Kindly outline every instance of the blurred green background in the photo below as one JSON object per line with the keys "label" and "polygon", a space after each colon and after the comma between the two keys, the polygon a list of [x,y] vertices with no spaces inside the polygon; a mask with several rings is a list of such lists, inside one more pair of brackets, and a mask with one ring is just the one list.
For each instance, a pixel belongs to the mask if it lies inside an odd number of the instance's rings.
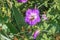
{"label": "blurred green background", "polygon": [[[36,39],[37,40],[60,40],[60,0],[28,0],[28,2],[24,3],[18,3],[17,0],[0,0],[0,40],[33,40],[32,34],[33,34],[36,29],[40,29],[41,31],[39,35]],[[44,21],[41,17],[41,22],[40,22],[35,26],[31,27],[27,24],[25,23],[24,19],[26,10],[29,8],[34,8],[35,6],[36,5],[37,5],[37,9],[38,8],[40,12],[40,16],[43,16],[41,15],[45,12],[47,16],[48,20],[46,20]],[[6,37],[6,38],[5,39],[5,37]]]}

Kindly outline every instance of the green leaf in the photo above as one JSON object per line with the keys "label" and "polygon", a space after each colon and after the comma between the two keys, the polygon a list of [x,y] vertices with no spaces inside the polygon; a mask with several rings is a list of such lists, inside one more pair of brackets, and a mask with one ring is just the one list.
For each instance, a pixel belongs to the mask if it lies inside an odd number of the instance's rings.
{"label": "green leaf", "polygon": [[0,24],[3,20],[2,16],[1,15],[0,18]]}
{"label": "green leaf", "polygon": [[43,36],[44,40],[49,40],[51,39],[47,36],[48,35],[44,33]]}
{"label": "green leaf", "polygon": [[43,24],[46,30],[48,27],[48,25],[45,21]]}
{"label": "green leaf", "polygon": [[60,0],[54,0],[54,2],[55,2],[58,9],[59,11],[60,9]]}
{"label": "green leaf", "polygon": [[26,24],[24,20],[24,16],[23,18],[21,11],[20,13],[17,8],[14,6],[13,5],[12,11],[12,15],[13,15],[15,19],[19,29],[21,29],[22,26],[26,26]]}
{"label": "green leaf", "polygon": [[10,30],[10,32],[16,34],[14,33],[18,33],[18,31],[14,25],[10,23],[6,23],[7,26]]}
{"label": "green leaf", "polygon": [[52,27],[51,28],[48,32],[51,34],[54,34],[56,30],[56,27],[54,26]]}

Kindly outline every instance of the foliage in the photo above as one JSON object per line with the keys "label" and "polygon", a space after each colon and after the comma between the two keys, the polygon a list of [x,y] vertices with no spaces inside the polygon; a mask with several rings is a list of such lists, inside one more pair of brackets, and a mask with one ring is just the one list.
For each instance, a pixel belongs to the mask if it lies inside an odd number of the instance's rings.
{"label": "foliage", "polygon": [[[33,40],[33,34],[36,29],[39,29],[40,30],[40,34],[39,35],[36,39],[37,40],[58,40],[54,37],[57,37],[57,35],[60,35],[60,0],[28,0],[28,2],[24,3],[18,3],[17,0],[0,0],[0,39],[2,40],[6,40],[2,38],[4,37],[1,38],[1,34],[2,35],[7,38],[9,38],[7,40],[9,39],[14,40]],[[39,9],[40,13],[40,18],[42,15],[43,13],[44,15],[44,11],[47,16],[48,20],[43,20],[41,17],[41,21],[36,25],[32,27],[31,27],[26,23],[25,23],[24,19],[26,10],[30,8],[34,8],[36,4],[38,9]],[[16,37],[15,38],[15,36],[16,36]]]}

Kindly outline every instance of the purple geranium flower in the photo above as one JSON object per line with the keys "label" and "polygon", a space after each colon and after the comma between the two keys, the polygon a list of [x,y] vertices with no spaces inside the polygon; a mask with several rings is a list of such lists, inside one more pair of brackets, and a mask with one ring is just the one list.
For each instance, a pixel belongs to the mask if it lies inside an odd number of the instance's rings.
{"label": "purple geranium flower", "polygon": [[43,14],[42,16],[43,20],[47,20],[46,14]]}
{"label": "purple geranium flower", "polygon": [[23,3],[25,3],[29,0],[18,0],[16,1]]}
{"label": "purple geranium flower", "polygon": [[33,38],[36,39],[36,37],[40,34],[40,30],[36,30],[33,35]]}
{"label": "purple geranium flower", "polygon": [[38,23],[39,22],[40,22],[39,10],[37,9],[29,9],[26,11],[25,22],[31,25],[32,26]]}

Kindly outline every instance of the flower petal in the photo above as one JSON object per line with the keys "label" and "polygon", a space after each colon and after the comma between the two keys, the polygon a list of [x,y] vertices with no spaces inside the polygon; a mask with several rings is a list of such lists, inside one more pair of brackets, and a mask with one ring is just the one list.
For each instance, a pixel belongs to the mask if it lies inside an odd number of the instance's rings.
{"label": "flower petal", "polygon": [[36,30],[33,35],[33,36],[35,40],[38,35],[39,35],[40,31],[41,30]]}
{"label": "flower petal", "polygon": [[28,9],[26,12],[25,22],[27,23],[28,21],[28,24],[32,26],[38,24],[36,23],[40,22],[39,11],[40,10],[32,9]]}
{"label": "flower petal", "polygon": [[33,10],[29,9],[26,11],[26,16],[30,15],[32,11]]}
{"label": "flower petal", "polygon": [[25,3],[29,0],[18,0],[16,1],[23,3]]}
{"label": "flower petal", "polygon": [[39,15],[39,10],[37,9],[33,9],[33,13],[37,13],[35,14]]}

